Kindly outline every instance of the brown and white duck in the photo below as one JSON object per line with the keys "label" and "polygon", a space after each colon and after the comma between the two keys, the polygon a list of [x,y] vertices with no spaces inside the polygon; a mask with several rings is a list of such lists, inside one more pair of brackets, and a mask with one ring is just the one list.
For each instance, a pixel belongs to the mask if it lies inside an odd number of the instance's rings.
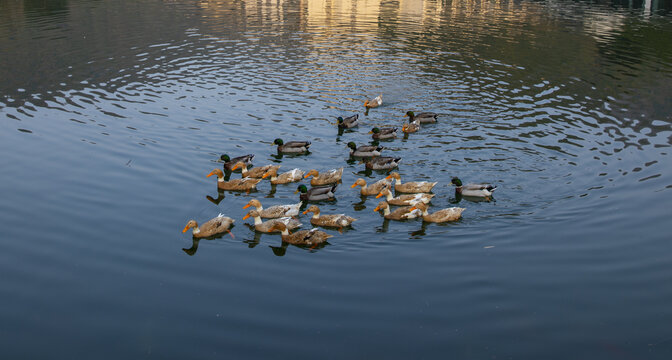
{"label": "brown and white duck", "polygon": [[193,237],[197,238],[201,238],[213,236],[218,234],[228,232],[233,238],[233,235],[229,229],[235,221],[234,219],[227,217],[220,213],[217,217],[209,220],[199,226],[195,220],[189,220],[182,232],[185,233],[188,229],[192,228]]}
{"label": "brown and white duck", "polygon": [[388,179],[384,178],[368,186],[366,182],[363,178],[358,178],[352,186],[351,184],[351,188],[355,188],[357,186],[361,186],[360,194],[364,196],[375,195],[382,191],[386,186],[390,185],[390,181]]}
{"label": "brown and white duck", "polygon": [[305,172],[297,168],[294,169],[279,175],[277,173],[277,169],[271,169],[265,173],[262,177],[263,178],[270,176],[270,180],[271,184],[285,184],[302,180]]}
{"label": "brown and white duck", "polygon": [[241,168],[242,173],[242,177],[249,178],[262,178],[265,173],[272,169],[278,170],[281,165],[271,165],[271,164],[259,167],[255,167],[251,169],[247,170],[247,164],[243,162],[238,162],[233,166],[231,170],[233,171],[239,168]]}
{"label": "brown and white duck", "polygon": [[263,207],[259,200],[255,199],[252,199],[242,208],[245,209],[251,206],[255,207],[261,218],[274,218],[287,217],[298,216],[300,212],[300,208],[303,202],[300,202],[296,204],[281,205],[277,205],[266,208]]}
{"label": "brown and white duck", "polygon": [[432,188],[439,182],[430,182],[426,181],[414,182],[408,182],[402,184],[400,175],[396,172],[391,172],[385,179],[392,179],[392,181],[395,185],[394,186],[395,191],[405,193],[422,193],[431,192]]}
{"label": "brown and white duck", "polygon": [[320,213],[320,209],[316,205],[312,205],[302,212],[305,216],[308,212],[313,212],[313,215],[310,220],[312,225],[327,227],[332,227],[339,228],[339,231],[345,227],[350,226],[352,222],[356,221],[356,219],[351,217],[344,214],[322,215]]}
{"label": "brown and white duck", "polygon": [[302,230],[292,233],[287,228],[283,223],[275,223],[271,229],[274,232],[281,232],[282,241],[290,244],[302,246],[303,245],[318,245],[326,242],[328,238],[334,237],[316,228],[309,230]]}
{"label": "brown and white duck", "polygon": [[255,190],[257,185],[262,179],[247,178],[235,179],[228,181],[224,181],[224,175],[221,169],[215,169],[205,177],[209,177],[216,174],[218,178],[217,183],[217,187],[222,190],[237,191],[248,191]]}
{"label": "brown and white duck", "polygon": [[311,183],[312,186],[318,186],[332,184],[340,182],[341,180],[344,168],[342,167],[338,169],[332,169],[328,171],[321,173],[314,169],[307,172],[304,177],[305,178],[312,176]]}
{"label": "brown and white duck", "polygon": [[390,212],[389,205],[386,201],[381,201],[378,205],[373,211],[383,210],[383,215],[385,219],[394,220],[401,220],[412,219],[421,216],[421,211],[416,209],[411,211],[411,206],[401,207],[396,209],[392,212]]}
{"label": "brown and white duck", "polygon": [[411,207],[411,211],[412,210],[418,209],[422,211],[422,215],[423,221],[437,223],[455,221],[460,219],[461,215],[465,208],[455,207],[447,208],[439,210],[433,213],[429,214],[427,205],[423,203],[418,203]]}
{"label": "brown and white duck", "polygon": [[435,194],[422,193],[410,194],[405,194],[395,197],[392,196],[392,193],[388,187],[384,187],[376,197],[377,198],[384,196],[386,197],[386,201],[388,204],[402,206],[408,206],[413,205],[419,202],[425,203],[425,204],[429,203]]}
{"label": "brown and white duck", "polygon": [[299,221],[290,217],[286,217],[271,219],[264,222],[261,218],[260,213],[256,210],[250,210],[243,218],[243,220],[253,216],[255,230],[266,233],[274,232],[272,229],[275,224],[280,223],[284,224],[288,229],[292,230],[297,228],[302,225]]}

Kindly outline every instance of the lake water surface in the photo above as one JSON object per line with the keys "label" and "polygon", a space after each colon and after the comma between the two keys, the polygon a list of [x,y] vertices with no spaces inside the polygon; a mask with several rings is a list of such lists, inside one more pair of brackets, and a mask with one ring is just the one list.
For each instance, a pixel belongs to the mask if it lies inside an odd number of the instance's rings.
{"label": "lake water surface", "polygon": [[[0,0],[0,296],[0,352],[2,358],[99,359],[145,358],[170,359],[321,358],[416,359],[672,359],[672,95],[672,3],[668,1],[435,1],[431,0],[157,1],[22,1]],[[205,178],[223,155],[256,154],[255,165],[278,163],[285,170],[346,168],[335,202],[320,205],[323,213],[345,213],[359,219],[351,229],[334,235],[327,246],[311,249],[283,245],[278,235],[257,234],[245,225],[243,206],[254,196],[266,206],[297,202],[296,184],[272,187],[265,180],[253,194],[217,192],[213,178]],[[461,221],[439,225],[419,221],[389,222],[373,211],[379,199],[363,198],[350,185],[360,176],[372,182],[384,176],[348,159],[347,142],[369,143],[372,126],[400,126],[407,110],[438,112],[440,121],[410,136],[383,143],[385,155],[403,157],[398,170],[404,180],[437,180],[433,208],[466,207]],[[205,221],[221,212],[236,219],[232,236],[196,241],[180,231],[189,219]],[[449,180],[455,175],[467,182],[490,182],[498,186],[492,202],[475,202],[457,198]],[[276,138],[312,141],[310,155],[277,157],[270,143]],[[340,133],[333,124],[336,117],[360,113],[361,128]],[[363,101],[383,93],[384,105],[364,115]]]}

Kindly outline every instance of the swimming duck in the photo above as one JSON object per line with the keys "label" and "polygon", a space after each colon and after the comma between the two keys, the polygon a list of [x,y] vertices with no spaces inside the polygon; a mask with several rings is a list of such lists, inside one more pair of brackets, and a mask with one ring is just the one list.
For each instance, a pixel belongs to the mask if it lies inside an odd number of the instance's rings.
{"label": "swimming duck", "polygon": [[354,142],[350,142],[346,145],[350,148],[350,156],[355,157],[371,157],[380,156],[381,152],[384,147],[382,146],[364,145],[357,147]]}
{"label": "swimming duck", "polygon": [[332,169],[321,174],[317,170],[313,169],[307,172],[304,178],[309,178],[307,177],[314,176],[311,180],[311,185],[316,186],[332,184],[336,183],[340,181],[343,173],[343,167],[337,169]]}
{"label": "swimming duck", "polygon": [[259,200],[255,199],[252,199],[242,208],[245,209],[251,206],[255,207],[261,218],[275,218],[297,216],[299,215],[300,209],[302,202],[296,204],[282,205],[277,205],[264,209]]}
{"label": "swimming duck", "polygon": [[380,191],[390,184],[389,180],[385,179],[385,178],[378,181],[368,186],[366,182],[363,178],[358,178],[355,182],[350,188],[354,188],[361,185],[360,194],[365,196],[378,194]]}
{"label": "swimming duck", "polygon": [[295,192],[295,193],[300,192],[300,199],[303,201],[313,201],[332,200],[336,199],[334,193],[338,185],[330,185],[326,186],[314,187],[307,189],[306,185],[300,184]]}
{"label": "swimming duck", "polygon": [[381,128],[375,127],[367,134],[372,134],[372,138],[375,140],[389,139],[396,138],[397,132],[397,128],[395,127],[385,127]]}
{"label": "swimming duck", "polygon": [[277,168],[274,169],[272,168],[263,175],[261,179],[271,176],[270,180],[271,184],[285,184],[302,180],[305,172],[297,168],[279,175],[277,173]]}
{"label": "swimming duck", "polygon": [[299,221],[289,217],[276,218],[265,221],[265,222],[261,220],[261,217],[259,212],[255,210],[251,210],[243,217],[243,221],[244,220],[250,217],[254,217],[254,226],[257,231],[267,233],[274,232],[272,229],[275,224],[280,223],[284,224],[288,229],[292,230],[297,228],[302,225]]}
{"label": "swimming duck", "polygon": [[341,117],[337,117],[337,123],[339,128],[348,129],[355,127],[359,125],[358,118],[359,114],[356,114],[345,118]]}
{"label": "swimming duck", "polygon": [[411,210],[419,209],[422,213],[423,221],[436,223],[454,221],[458,220],[465,208],[455,207],[447,208],[439,210],[431,214],[429,214],[427,209],[427,205],[423,203],[418,203],[411,207]]}
{"label": "swimming duck", "polygon": [[277,145],[277,151],[280,153],[303,153],[307,152],[312,142],[306,141],[292,141],[284,143],[282,139],[278,138],[270,145]]}
{"label": "swimming duck", "polygon": [[356,219],[351,217],[344,214],[326,215],[320,215],[320,210],[316,205],[312,205],[302,212],[305,216],[308,212],[313,212],[313,215],[310,221],[313,225],[319,226],[330,227],[338,227],[340,232],[344,227],[350,226],[353,221],[356,221]]}
{"label": "swimming duck", "polygon": [[386,196],[386,203],[393,205],[413,205],[419,202],[425,203],[425,204],[429,203],[435,194],[420,193],[414,194],[406,194],[395,197],[393,197],[391,192],[389,188],[385,187],[377,194],[376,199],[382,196]]}
{"label": "swimming duck", "polygon": [[368,108],[375,108],[381,105],[382,105],[382,94],[380,94],[380,95],[370,100],[366,100],[364,104],[365,107]]}
{"label": "swimming duck", "polygon": [[250,154],[237,157],[233,158],[230,158],[228,154],[224,154],[220,156],[220,159],[225,162],[223,167],[227,170],[231,171],[231,168],[238,162],[243,162],[249,166],[252,165],[252,162],[255,155],[254,154]]}
{"label": "swimming duck", "polygon": [[416,132],[420,130],[420,122],[416,120],[416,121],[411,122],[402,125],[402,132],[407,133],[412,133]]}
{"label": "swimming duck", "polygon": [[451,181],[451,185],[456,185],[456,193],[469,197],[479,197],[490,198],[493,193],[497,187],[490,184],[469,184],[463,185],[461,180],[457,177],[453,177]]}
{"label": "swimming duck", "polygon": [[243,162],[238,162],[230,169],[233,171],[239,168],[243,169],[242,170],[242,177],[253,178],[260,178],[268,171],[273,168],[277,171],[280,165],[268,165],[259,167],[255,167],[249,170],[247,169],[247,165]]}
{"label": "swimming duck", "polygon": [[366,160],[365,163],[366,168],[375,170],[392,169],[398,166],[399,161],[400,162],[401,158],[386,157],[380,156]]}
{"label": "swimming duck", "polygon": [[330,235],[316,228],[309,230],[302,230],[292,233],[290,233],[286,226],[281,223],[277,223],[271,228],[274,232],[278,231],[281,232],[282,241],[294,245],[316,245],[321,244],[327,241],[327,239],[334,236]]}
{"label": "swimming duck", "polygon": [[387,202],[381,201],[378,205],[373,211],[383,210],[383,214],[385,219],[396,220],[401,220],[412,219],[421,216],[422,212],[419,210],[411,210],[411,206],[397,208],[394,212],[390,212],[389,206]]}
{"label": "swimming duck", "polygon": [[217,183],[217,187],[222,190],[237,191],[248,191],[255,190],[257,185],[262,179],[247,178],[235,179],[229,181],[225,181],[223,172],[219,169],[215,169],[205,177],[209,177],[213,175],[217,175],[218,179]]}
{"label": "swimming duck", "polygon": [[189,220],[182,232],[185,233],[188,229],[193,228],[192,233],[193,237],[200,238],[208,237],[222,233],[227,232],[233,237],[233,235],[229,229],[235,221],[234,219],[227,217],[220,213],[217,217],[211,219],[199,226],[195,220]]}
{"label": "swimming duck", "polygon": [[412,122],[417,121],[422,124],[429,123],[436,123],[438,118],[438,114],[430,112],[423,112],[416,114],[415,115],[413,111],[407,111],[405,117],[409,117],[409,122]]}
{"label": "swimming duck", "polygon": [[394,187],[396,192],[409,193],[422,193],[431,192],[432,188],[438,183],[436,182],[429,182],[425,181],[417,182],[408,182],[402,184],[400,176],[397,172],[391,172],[385,179],[393,179],[392,182],[396,184]]}

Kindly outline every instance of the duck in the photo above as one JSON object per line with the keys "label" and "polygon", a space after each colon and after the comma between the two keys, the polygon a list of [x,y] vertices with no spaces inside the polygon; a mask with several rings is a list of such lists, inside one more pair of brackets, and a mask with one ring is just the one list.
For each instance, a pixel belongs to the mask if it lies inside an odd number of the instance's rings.
{"label": "duck", "polygon": [[312,142],[306,141],[291,141],[284,143],[282,139],[276,137],[272,145],[277,145],[277,151],[280,153],[303,153],[307,152]]}
{"label": "duck", "polygon": [[349,129],[358,126],[359,124],[358,120],[359,114],[357,114],[344,118],[339,116],[337,119],[337,123],[339,128],[345,129]]}
{"label": "duck", "polygon": [[369,159],[365,161],[365,167],[368,169],[379,170],[392,169],[398,166],[399,163],[402,158],[385,157],[381,156],[380,157],[376,157]]}
{"label": "duck", "polygon": [[416,120],[417,121],[410,122],[402,126],[402,132],[406,133],[407,134],[416,132],[420,130],[420,122]]}
{"label": "duck", "polygon": [[299,221],[290,217],[275,218],[266,221],[262,221],[260,214],[257,210],[251,210],[243,217],[243,221],[244,220],[250,217],[254,217],[254,226],[257,231],[266,233],[275,232],[272,228],[275,224],[280,223],[284,224],[288,229],[292,230],[298,228],[302,225]]}
{"label": "duck", "polygon": [[382,105],[382,94],[380,94],[380,95],[372,99],[368,100],[365,101],[364,106],[367,108],[375,108],[381,105]]}
{"label": "duck", "polygon": [[237,157],[231,158],[226,154],[220,155],[220,159],[225,162],[224,164],[224,168],[229,171],[231,171],[232,167],[236,165],[235,164],[239,162],[243,162],[247,165],[249,166],[251,165],[255,155],[253,154],[249,154]]}
{"label": "duck", "polygon": [[265,209],[257,199],[252,199],[242,208],[245,209],[251,206],[255,207],[261,218],[275,218],[286,217],[299,216],[300,208],[303,203],[302,201],[296,204],[280,205],[276,205]]}
{"label": "duck", "polygon": [[236,179],[228,181],[225,181],[223,172],[219,169],[215,169],[205,177],[209,177],[213,175],[217,175],[218,179],[217,184],[218,189],[224,190],[237,191],[247,191],[256,190],[256,185],[263,179],[246,178]]}
{"label": "duck", "polygon": [[375,127],[367,134],[372,134],[372,138],[375,140],[390,139],[396,138],[397,132],[397,128],[395,127],[385,127],[381,128]]}
{"label": "duck", "polygon": [[282,223],[275,223],[271,229],[274,232],[281,232],[282,241],[294,245],[318,245],[326,242],[328,238],[334,237],[332,235],[328,234],[316,228],[309,230],[302,230],[292,233],[290,233],[286,226]]}
{"label": "duck", "polygon": [[342,167],[338,169],[332,169],[321,174],[317,170],[313,169],[309,171],[305,174],[304,178],[309,178],[307,177],[313,176],[310,182],[312,186],[316,186],[332,184],[342,181],[341,180],[344,168]]}
{"label": "duck", "polygon": [[384,147],[375,145],[364,145],[357,147],[354,142],[349,142],[347,145],[350,150],[350,156],[355,157],[371,157],[380,156],[381,152]]}
{"label": "duck", "polygon": [[255,167],[249,170],[247,169],[247,165],[243,162],[238,162],[230,169],[233,171],[239,168],[243,169],[242,170],[242,177],[251,178],[261,178],[268,171],[273,168],[277,171],[280,165],[267,165],[259,167]]}
{"label": "duck", "polygon": [[270,180],[271,184],[285,184],[302,180],[305,172],[297,168],[281,174],[279,176],[277,173],[278,168],[270,168],[262,177],[262,179],[267,178],[265,177],[271,176]]}
{"label": "duck", "polygon": [[381,201],[378,205],[373,211],[383,210],[383,215],[385,219],[394,220],[401,220],[412,219],[421,216],[422,212],[419,210],[411,210],[411,206],[401,207],[396,209],[392,212],[390,212],[389,205],[386,201]]}
{"label": "duck", "polygon": [[471,183],[469,184],[463,185],[461,180],[454,176],[451,180],[451,185],[456,186],[456,193],[469,197],[477,197],[490,198],[497,187],[490,184],[475,184]]}
{"label": "duck", "polygon": [[358,178],[352,186],[351,184],[351,188],[355,188],[357,185],[361,186],[360,193],[362,196],[374,195],[378,194],[381,190],[390,185],[390,181],[384,178],[368,186],[366,182],[363,178]]}
{"label": "duck", "polygon": [[312,205],[302,212],[305,216],[308,212],[313,212],[313,215],[310,220],[311,224],[318,226],[331,227],[338,227],[340,232],[345,227],[350,226],[356,219],[351,217],[344,214],[324,215],[320,215],[320,209],[316,205]]}
{"label": "duck", "polygon": [[413,205],[419,202],[423,203],[428,204],[435,195],[435,194],[420,193],[412,194],[406,194],[395,197],[393,197],[391,192],[389,188],[385,187],[377,194],[376,198],[384,196],[386,197],[386,201],[388,204],[395,205],[408,206]]}
{"label": "duck", "polygon": [[209,220],[199,226],[197,222],[193,219],[188,221],[182,232],[183,234],[191,228],[193,229],[192,232],[193,237],[198,238],[203,238],[213,236],[221,233],[228,232],[233,238],[233,235],[229,229],[235,221],[234,219],[227,217],[220,213],[217,217]]}
{"label": "duck", "polygon": [[314,187],[307,189],[306,185],[300,184],[295,192],[295,193],[300,192],[300,199],[303,201],[313,201],[332,200],[336,199],[334,193],[337,187],[337,184],[333,185]]}
{"label": "duck", "polygon": [[461,215],[465,208],[456,207],[446,208],[437,211],[429,215],[427,208],[429,207],[423,203],[417,203],[411,207],[411,210],[421,210],[422,214],[423,221],[437,223],[455,221],[460,219]]}
{"label": "duck", "polygon": [[409,117],[409,122],[412,122],[417,121],[422,124],[429,123],[436,123],[438,120],[438,114],[431,112],[423,112],[416,114],[412,111],[407,111],[405,117]]}
{"label": "duck", "polygon": [[426,181],[416,182],[408,182],[402,184],[400,175],[396,172],[391,172],[385,179],[392,179],[392,181],[395,185],[394,188],[396,192],[409,193],[424,193],[431,192],[432,188],[439,182],[430,182]]}

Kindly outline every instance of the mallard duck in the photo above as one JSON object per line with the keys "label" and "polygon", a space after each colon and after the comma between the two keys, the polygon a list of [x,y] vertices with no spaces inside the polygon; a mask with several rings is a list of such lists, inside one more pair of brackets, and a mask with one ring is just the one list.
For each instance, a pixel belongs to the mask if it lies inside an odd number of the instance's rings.
{"label": "mallard duck", "polygon": [[359,125],[358,118],[359,114],[356,114],[345,118],[341,117],[337,117],[337,123],[339,128],[348,129],[355,127]]}
{"label": "mallard duck", "polygon": [[250,191],[256,189],[256,185],[263,179],[246,178],[236,179],[228,181],[225,181],[223,172],[219,169],[215,169],[205,177],[209,177],[216,174],[218,178],[217,183],[217,187],[222,190],[239,191]]}
{"label": "mallard duck", "polygon": [[367,108],[375,108],[381,105],[382,105],[382,94],[380,94],[380,95],[372,99],[368,100],[365,101],[364,106]]}
{"label": "mallard duck", "polygon": [[274,232],[278,231],[281,232],[282,241],[294,245],[316,245],[324,243],[333,236],[321,231],[317,227],[310,230],[302,230],[292,233],[290,233],[286,226],[281,223],[277,223],[271,228]]}
{"label": "mallard duck", "polygon": [[422,214],[420,210],[411,210],[411,206],[401,207],[396,209],[392,212],[390,212],[389,205],[386,201],[381,201],[378,205],[373,211],[383,210],[383,214],[385,219],[396,220],[401,220],[412,219],[418,217]]}
{"label": "mallard duck", "polygon": [[430,112],[423,112],[416,114],[415,115],[413,111],[407,111],[405,117],[409,117],[409,122],[412,122],[417,121],[422,124],[429,123],[436,123],[438,118],[438,114]]}
{"label": "mallard duck", "polygon": [[338,185],[330,185],[326,186],[314,187],[307,189],[306,185],[300,184],[295,192],[295,193],[300,192],[300,199],[303,201],[314,201],[331,200],[335,199],[334,193]]}
{"label": "mallard duck", "polygon": [[354,142],[350,142],[346,145],[350,148],[350,156],[355,157],[371,157],[380,156],[381,152],[384,147],[382,146],[364,145],[357,147]]}
{"label": "mallard duck", "polygon": [[455,207],[447,208],[439,210],[429,215],[427,208],[429,207],[423,203],[417,203],[411,207],[411,210],[419,209],[422,213],[423,221],[436,223],[445,222],[455,221],[460,219],[461,215],[465,208]]}
{"label": "mallard duck", "polygon": [[302,212],[305,216],[308,212],[313,212],[313,215],[310,221],[313,225],[319,226],[330,227],[336,227],[341,230],[345,227],[350,226],[353,221],[356,221],[356,219],[351,217],[344,214],[326,215],[320,215],[320,210],[316,205],[312,205]]}
{"label": "mallard duck", "polygon": [[365,167],[369,169],[377,170],[392,169],[398,166],[399,161],[400,162],[401,158],[386,157],[380,156],[381,157],[376,157],[369,159],[365,161]]}
{"label": "mallard duck", "polygon": [[395,197],[393,197],[391,192],[389,188],[385,187],[377,194],[376,199],[384,195],[388,204],[405,206],[412,205],[416,204],[417,202],[421,202],[426,204],[430,202],[435,195],[435,194],[420,193],[414,194],[406,194]]}
{"label": "mallard duck", "polygon": [[255,210],[251,210],[243,217],[243,221],[244,220],[250,217],[254,217],[254,226],[257,231],[267,233],[276,231],[271,230],[275,224],[280,223],[284,224],[288,229],[292,230],[297,228],[302,225],[299,221],[290,217],[286,217],[271,219],[264,222],[261,219],[260,213]]}
{"label": "mallard duck", "polygon": [[300,208],[303,202],[300,202],[296,204],[282,205],[277,205],[264,209],[259,200],[255,199],[252,199],[242,208],[245,209],[251,206],[255,207],[261,218],[275,218],[286,217],[299,216]]}
{"label": "mallard duck", "polygon": [[312,142],[306,141],[292,141],[284,143],[282,139],[278,138],[270,145],[277,145],[277,151],[280,153],[303,153],[307,152]]}
{"label": "mallard duck", "polygon": [[419,121],[416,121],[405,124],[402,127],[402,132],[407,133],[412,133],[416,132],[420,130],[420,123]]}
{"label": "mallard duck", "polygon": [[456,186],[456,193],[469,197],[479,197],[490,198],[493,193],[497,187],[490,184],[469,184],[463,185],[461,180],[457,177],[453,177],[450,184]]}
{"label": "mallard duck", "polygon": [[235,221],[234,219],[227,217],[220,213],[217,217],[211,219],[199,226],[195,220],[189,220],[182,232],[185,233],[188,229],[193,228],[192,233],[194,237],[198,238],[202,238],[216,235],[221,233],[228,232],[233,238],[233,234],[228,230]]}
{"label": "mallard duck", "polygon": [[320,174],[317,170],[313,169],[307,172],[304,177],[305,178],[312,176],[311,183],[312,186],[317,186],[337,183],[340,181],[343,173],[343,167],[337,169],[332,169],[328,171],[324,172]]}
{"label": "mallard duck", "polygon": [[350,188],[354,188],[361,185],[360,194],[365,196],[378,194],[380,191],[390,184],[389,180],[385,179],[385,178],[378,181],[368,186],[366,182],[363,178],[358,178],[355,182]]}
{"label": "mallard duck", "polygon": [[270,180],[271,184],[285,184],[302,180],[305,172],[297,168],[279,175],[277,173],[278,168],[274,169],[272,168],[263,175],[261,179],[271,176]]}
{"label": "mallard duck", "polygon": [[417,182],[408,182],[402,184],[400,176],[397,172],[391,172],[385,179],[394,179],[391,181],[395,184],[394,188],[396,192],[409,193],[422,193],[431,192],[432,188],[438,183],[436,182],[429,182],[425,181]]}
{"label": "mallard duck", "polygon": [[252,165],[252,162],[255,155],[254,154],[250,154],[237,157],[233,158],[230,158],[228,154],[224,154],[220,156],[220,159],[225,162],[223,167],[227,170],[231,171],[232,167],[238,162],[243,162],[248,166]]}
{"label": "mallard duck", "polygon": [[232,171],[241,168],[242,170],[242,177],[253,178],[262,178],[264,174],[271,169],[277,170],[281,165],[268,165],[260,167],[255,167],[249,170],[247,169],[247,165],[243,162],[237,162],[231,169]]}
{"label": "mallard duck", "polygon": [[381,128],[375,127],[367,134],[372,134],[372,138],[375,140],[389,139],[396,138],[397,132],[397,128],[395,127],[385,127]]}

